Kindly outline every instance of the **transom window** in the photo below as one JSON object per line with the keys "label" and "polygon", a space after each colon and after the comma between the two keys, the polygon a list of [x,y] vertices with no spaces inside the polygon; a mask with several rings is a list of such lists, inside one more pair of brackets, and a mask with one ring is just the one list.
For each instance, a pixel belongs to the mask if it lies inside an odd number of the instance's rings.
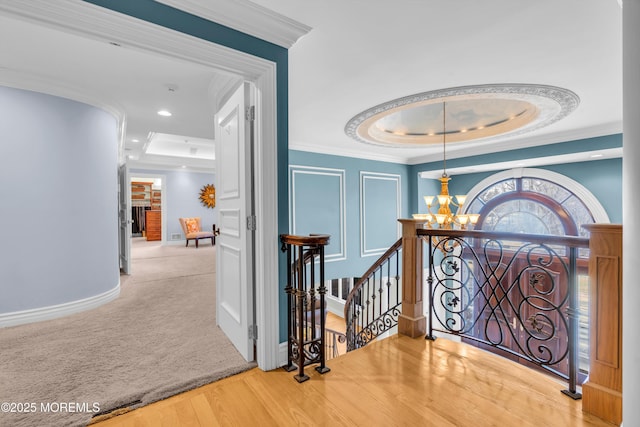
{"label": "transom window", "polygon": [[484,230],[541,234],[587,236],[588,232],[581,225],[595,223],[594,218],[587,206],[572,192],[559,184],[542,178],[526,177],[515,177],[501,180],[487,187],[477,195],[469,205],[467,211],[480,213],[480,221],[475,228]]}

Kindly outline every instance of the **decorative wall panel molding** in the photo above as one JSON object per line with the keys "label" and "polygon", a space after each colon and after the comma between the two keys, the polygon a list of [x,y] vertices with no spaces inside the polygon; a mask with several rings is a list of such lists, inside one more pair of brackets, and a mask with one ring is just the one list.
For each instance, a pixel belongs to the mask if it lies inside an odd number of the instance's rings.
{"label": "decorative wall panel molding", "polygon": [[306,166],[290,165],[289,193],[290,197],[290,225],[291,233],[296,235],[321,234],[327,234],[331,236],[330,243],[325,249],[325,262],[337,261],[346,259],[346,229],[345,170]]}
{"label": "decorative wall panel molding", "polygon": [[401,236],[401,229],[397,219],[401,217],[401,175],[361,171],[360,176],[360,245],[362,257],[382,254]]}

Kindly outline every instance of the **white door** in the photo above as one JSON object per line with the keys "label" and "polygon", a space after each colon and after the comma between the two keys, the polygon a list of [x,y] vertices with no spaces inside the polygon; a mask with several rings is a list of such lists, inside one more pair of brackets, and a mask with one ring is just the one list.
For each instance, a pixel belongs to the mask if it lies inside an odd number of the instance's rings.
{"label": "white door", "polygon": [[131,187],[130,188],[128,169],[126,164],[119,167],[119,247],[120,265],[121,271],[125,274],[130,274],[131,270],[131,212],[129,204]]}
{"label": "white door", "polygon": [[248,230],[252,211],[252,180],[251,153],[252,121],[245,118],[246,107],[250,105],[251,97],[251,86],[247,82],[237,90],[219,111],[215,118],[216,128],[216,163],[218,220],[220,231],[217,241],[216,257],[217,261],[216,288],[217,296],[216,305],[217,323],[233,343],[246,360],[254,360],[254,341],[248,330],[254,325],[253,298],[253,231]]}

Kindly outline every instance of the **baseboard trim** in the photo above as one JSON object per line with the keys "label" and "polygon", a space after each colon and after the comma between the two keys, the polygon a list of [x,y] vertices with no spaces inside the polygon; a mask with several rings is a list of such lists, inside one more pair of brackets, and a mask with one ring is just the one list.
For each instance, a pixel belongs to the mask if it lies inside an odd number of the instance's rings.
{"label": "baseboard trim", "polygon": [[288,361],[288,344],[287,342],[283,342],[279,344],[278,361],[278,366],[281,367],[287,365]]}
{"label": "baseboard trim", "polygon": [[54,319],[96,308],[109,302],[117,298],[120,293],[120,281],[119,279],[117,285],[112,289],[103,293],[87,298],[57,305],[15,312],[0,314],[0,328],[8,327]]}

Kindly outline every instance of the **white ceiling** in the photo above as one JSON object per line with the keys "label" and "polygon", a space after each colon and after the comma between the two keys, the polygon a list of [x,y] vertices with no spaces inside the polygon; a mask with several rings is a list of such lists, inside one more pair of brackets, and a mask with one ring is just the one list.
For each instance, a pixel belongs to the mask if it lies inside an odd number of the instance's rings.
{"label": "white ceiling", "polygon": [[498,150],[622,132],[622,63],[621,8],[616,0],[544,0],[531,2],[459,0],[453,1],[416,0],[382,1],[357,1],[327,0],[320,2],[302,2],[298,0],[253,0],[257,3],[311,26],[312,30],[290,49],[290,147],[322,152],[341,152],[359,157],[372,157],[416,163],[433,160],[433,147],[428,150],[366,147],[346,137],[343,128],[349,119],[368,108],[397,98],[422,92],[467,85],[502,83],[530,83],[557,86],[574,91],[582,99],[579,107],[568,117],[548,127],[514,140],[493,144],[489,141],[462,144],[447,149],[451,156]]}
{"label": "white ceiling", "polygon": [[[622,69],[621,10],[617,0],[541,0],[533,2],[459,0],[455,1],[415,0],[325,0],[316,3],[297,0],[234,0],[163,0],[168,4],[217,20],[285,46],[289,47],[289,148],[413,164],[441,159],[441,147],[414,148],[380,147],[360,143],[346,136],[343,128],[352,117],[369,108],[394,99],[423,92],[466,85],[527,83],[557,86],[573,91],[581,98],[578,108],[565,118],[544,128],[506,140],[487,140],[456,143],[447,148],[448,158],[617,133],[622,131]],[[101,106],[126,119],[126,145],[137,166],[184,165],[195,168],[211,168],[211,160],[143,153],[150,133],[174,135],[179,139],[213,139],[214,88],[229,87],[238,77],[206,67],[136,50],[120,42],[118,47],[106,41],[96,41],[5,15],[0,16],[0,84],[48,92]],[[157,116],[156,112],[163,107],[174,113],[169,119]],[[227,9],[215,8],[223,3],[234,6]]]}

